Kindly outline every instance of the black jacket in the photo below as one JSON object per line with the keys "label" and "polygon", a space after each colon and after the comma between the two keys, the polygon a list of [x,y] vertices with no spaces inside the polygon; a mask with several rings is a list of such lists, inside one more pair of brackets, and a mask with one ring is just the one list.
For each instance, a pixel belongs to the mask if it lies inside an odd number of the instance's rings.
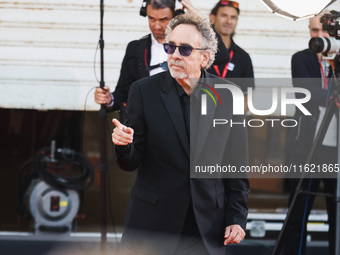
{"label": "black jacket", "polygon": [[131,84],[136,81],[142,78],[149,76],[149,72],[148,67],[150,63],[151,57],[151,34],[149,34],[140,39],[132,41],[128,44],[121,68],[120,75],[117,85],[114,92],[112,93],[114,98],[114,105],[108,110],[112,111],[121,110],[121,120],[124,122],[126,118],[126,106],[128,94]]}
{"label": "black jacket", "polygon": [[[229,57],[222,63],[214,63],[208,70],[208,72],[217,76],[218,75],[215,69],[217,67],[221,75],[223,74],[223,71],[228,62],[233,67],[228,70],[225,78],[240,86],[243,92],[247,92],[248,87],[255,88],[254,79],[254,74],[252,62],[250,57],[248,53],[241,48],[232,40],[231,43],[228,54],[232,51],[233,55],[231,59]],[[224,46],[223,42],[222,43]]]}
{"label": "black jacket", "polygon": [[[291,153],[304,156],[308,155],[313,143],[317,123],[320,111],[318,106],[325,106],[327,97],[327,91],[322,89],[322,82],[319,62],[316,54],[307,48],[306,50],[298,52],[293,55],[291,63],[292,69],[293,86],[308,89],[311,93],[311,97],[310,101],[303,105],[307,108],[306,109],[313,115],[309,116],[305,115],[297,108],[294,117],[298,124],[296,127],[288,129],[285,150],[286,153]],[[295,94],[298,99],[300,94]]]}
{"label": "black jacket", "polygon": [[[134,129],[134,140],[129,150],[125,151],[120,147],[116,148],[117,163],[123,170],[130,171],[138,168],[138,174],[132,190],[127,212],[126,224],[123,235],[123,243],[133,247],[146,247],[153,249],[146,254],[172,254],[177,245],[183,226],[189,206],[193,206],[197,224],[203,240],[210,254],[224,255],[226,248],[223,244],[225,227],[234,224],[238,224],[245,229],[247,218],[247,195],[249,191],[249,184],[248,179],[190,179],[190,147],[175,81],[168,71],[138,81],[132,84],[129,95],[127,111],[128,115],[127,124]],[[206,147],[215,148],[215,152],[211,161],[223,165],[231,164],[240,167],[248,164],[248,157],[246,129],[240,125],[220,127],[221,135],[217,135],[211,124],[212,116],[209,116],[210,120],[202,119],[198,128],[198,134],[206,146],[197,146],[192,158],[196,163],[205,152]],[[232,100],[230,91],[221,96],[225,108],[215,108],[213,101],[208,107],[216,112],[223,113],[226,119],[232,119],[236,122],[240,122],[241,115],[235,116],[232,112]],[[217,78],[214,76],[206,73],[206,78]],[[144,249],[138,249],[137,254]]]}

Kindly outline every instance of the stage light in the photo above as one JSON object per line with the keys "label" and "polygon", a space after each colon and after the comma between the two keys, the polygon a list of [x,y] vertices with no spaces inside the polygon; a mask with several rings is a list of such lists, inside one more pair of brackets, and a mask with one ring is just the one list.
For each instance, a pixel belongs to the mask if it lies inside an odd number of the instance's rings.
{"label": "stage light", "polygon": [[274,13],[283,17],[295,20],[299,20],[311,17],[316,15],[337,1],[338,0],[262,0],[263,3]]}

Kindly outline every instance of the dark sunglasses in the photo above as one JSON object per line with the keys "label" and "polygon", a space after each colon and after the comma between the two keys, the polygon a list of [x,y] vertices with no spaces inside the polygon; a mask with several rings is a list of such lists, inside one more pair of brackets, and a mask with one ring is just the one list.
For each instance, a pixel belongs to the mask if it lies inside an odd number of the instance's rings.
{"label": "dark sunglasses", "polygon": [[171,43],[164,43],[163,45],[164,49],[167,54],[173,54],[175,51],[177,47],[179,48],[179,53],[183,56],[190,56],[191,53],[193,49],[201,50],[205,50],[207,49],[198,48],[194,48],[189,45],[184,44],[180,46],[178,46],[177,46]]}
{"label": "dark sunglasses", "polygon": [[220,3],[223,5],[230,5],[234,7],[235,8],[239,8],[239,3],[235,1],[221,0],[220,1]]}

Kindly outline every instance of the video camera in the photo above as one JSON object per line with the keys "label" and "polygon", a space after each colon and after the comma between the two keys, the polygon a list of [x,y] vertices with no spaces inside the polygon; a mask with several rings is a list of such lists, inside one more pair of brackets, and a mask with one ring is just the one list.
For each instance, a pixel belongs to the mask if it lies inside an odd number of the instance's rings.
{"label": "video camera", "polygon": [[340,17],[340,12],[335,11],[331,11],[331,13],[329,14],[324,14],[320,19],[321,24],[322,22],[322,26],[323,30],[327,31],[330,36],[330,38],[325,38],[321,37],[311,38],[309,42],[309,49],[310,49],[316,53],[321,53],[326,56],[328,55],[328,54],[339,53],[340,49],[340,23],[339,25]]}

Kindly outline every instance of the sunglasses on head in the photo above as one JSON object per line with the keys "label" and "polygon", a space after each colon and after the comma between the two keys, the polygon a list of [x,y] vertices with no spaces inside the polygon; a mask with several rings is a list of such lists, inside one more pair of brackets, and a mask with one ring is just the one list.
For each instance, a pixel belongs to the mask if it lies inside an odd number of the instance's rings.
{"label": "sunglasses on head", "polygon": [[207,49],[198,48],[194,48],[189,45],[184,44],[180,46],[178,46],[177,46],[172,43],[164,43],[163,45],[164,49],[167,54],[173,54],[175,51],[177,47],[179,48],[179,52],[182,56],[186,56],[185,57],[190,55],[193,49],[200,50],[205,50]]}
{"label": "sunglasses on head", "polygon": [[222,0],[219,2],[223,5],[230,5],[234,7],[235,8],[239,8],[239,3],[235,1]]}

